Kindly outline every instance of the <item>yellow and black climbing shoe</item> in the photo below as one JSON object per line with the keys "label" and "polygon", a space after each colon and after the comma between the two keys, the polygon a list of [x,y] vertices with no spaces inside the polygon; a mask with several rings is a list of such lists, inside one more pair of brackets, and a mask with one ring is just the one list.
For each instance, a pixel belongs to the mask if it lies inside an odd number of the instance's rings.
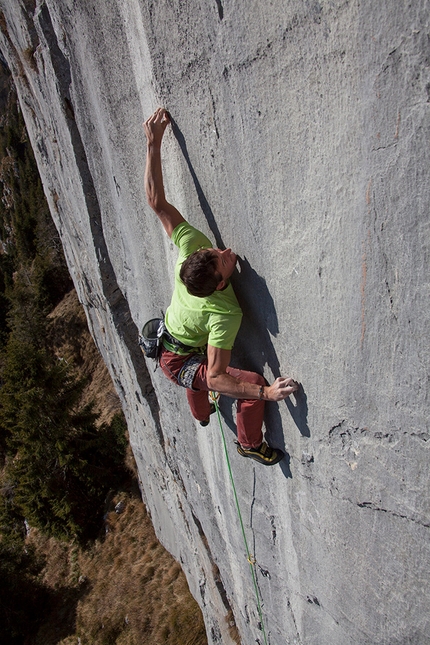
{"label": "yellow and black climbing shoe", "polygon": [[259,448],[243,448],[237,441],[237,450],[240,455],[250,458],[264,465],[270,466],[279,463],[285,456],[281,450],[272,448],[264,441]]}
{"label": "yellow and black climbing shoe", "polygon": [[[205,427],[209,424],[210,420],[210,418],[208,418],[204,420],[199,422],[201,426]],[[212,415],[216,410],[215,404],[212,403],[210,406],[210,413],[208,414]]]}

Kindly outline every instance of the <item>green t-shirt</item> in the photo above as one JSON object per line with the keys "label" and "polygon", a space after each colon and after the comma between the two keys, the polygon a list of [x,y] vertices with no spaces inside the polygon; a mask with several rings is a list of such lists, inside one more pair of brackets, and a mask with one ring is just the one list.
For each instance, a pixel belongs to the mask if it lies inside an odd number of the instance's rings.
{"label": "green t-shirt", "polygon": [[221,291],[216,291],[209,297],[197,297],[189,294],[179,276],[181,265],[190,254],[201,248],[212,248],[212,245],[206,236],[193,227],[187,222],[182,222],[174,230],[172,234],[172,240],[179,249],[179,255],[175,268],[175,287],[171,302],[165,314],[165,321],[168,331],[181,342],[192,347],[201,347],[207,344],[222,349],[231,350],[241,323],[242,313],[231,284]]}

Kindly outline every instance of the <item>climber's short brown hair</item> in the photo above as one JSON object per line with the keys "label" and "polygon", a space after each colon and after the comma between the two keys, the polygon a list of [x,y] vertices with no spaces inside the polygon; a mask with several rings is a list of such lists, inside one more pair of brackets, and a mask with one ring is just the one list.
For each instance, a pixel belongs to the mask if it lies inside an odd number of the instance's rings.
{"label": "climber's short brown hair", "polygon": [[212,295],[223,278],[217,270],[218,258],[211,248],[202,250],[198,250],[191,254],[183,263],[180,270],[180,278],[185,285],[189,294],[199,297],[206,297]]}

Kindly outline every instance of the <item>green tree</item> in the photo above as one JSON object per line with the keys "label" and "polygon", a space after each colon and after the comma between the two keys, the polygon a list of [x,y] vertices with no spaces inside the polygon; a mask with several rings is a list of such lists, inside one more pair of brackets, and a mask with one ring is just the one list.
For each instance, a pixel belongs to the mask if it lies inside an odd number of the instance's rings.
{"label": "green tree", "polygon": [[85,540],[94,535],[100,526],[104,500],[108,490],[118,484],[125,475],[124,463],[126,440],[123,427],[119,428],[117,422],[97,427],[98,416],[91,405],[79,406],[85,381],[76,379],[68,363],[51,357],[47,351],[19,341],[12,334],[7,347],[6,361],[3,371],[3,385],[0,392],[0,422],[6,433],[7,458],[5,469],[5,484],[13,493],[10,504],[14,512],[23,515],[31,525],[64,540],[74,537]]}
{"label": "green tree", "polygon": [[81,405],[84,380],[77,379],[71,366],[55,357],[49,345],[49,324],[47,315],[73,285],[68,273],[59,236],[49,212],[15,92],[12,87],[0,125],[0,491],[0,642],[4,645],[17,645],[33,642],[43,609],[51,598],[38,579],[42,564],[36,560],[25,540],[27,523],[52,536],[66,539],[76,538],[83,542],[95,536],[100,529],[106,494],[127,476],[124,465],[126,443],[124,418],[120,414],[108,425],[99,425],[93,405]]}

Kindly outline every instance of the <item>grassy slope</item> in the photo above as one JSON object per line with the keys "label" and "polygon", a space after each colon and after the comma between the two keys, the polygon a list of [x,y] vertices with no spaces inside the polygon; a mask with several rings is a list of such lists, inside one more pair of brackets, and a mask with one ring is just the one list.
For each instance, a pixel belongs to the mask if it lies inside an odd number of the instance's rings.
{"label": "grassy slope", "polygon": [[[36,645],[77,645],[79,637],[81,645],[205,645],[207,641],[201,611],[191,595],[181,568],[156,539],[150,519],[142,502],[135,478],[131,475],[129,485],[120,491],[112,491],[101,536],[89,550],[81,550],[73,544],[63,544],[52,538],[48,539],[33,530],[28,538],[47,559],[42,576],[44,583],[55,592],[51,606],[46,608],[46,616],[37,638]],[[119,408],[119,402],[105,366],[93,342],[86,326],[85,316],[73,290],[65,298],[51,315],[55,320],[55,332],[53,340],[57,353],[74,362],[79,372],[87,374],[90,378],[88,395],[95,398],[107,422]],[[123,502],[123,513],[116,513],[114,509],[118,502]],[[128,459],[132,469],[133,459],[130,451]]]}

